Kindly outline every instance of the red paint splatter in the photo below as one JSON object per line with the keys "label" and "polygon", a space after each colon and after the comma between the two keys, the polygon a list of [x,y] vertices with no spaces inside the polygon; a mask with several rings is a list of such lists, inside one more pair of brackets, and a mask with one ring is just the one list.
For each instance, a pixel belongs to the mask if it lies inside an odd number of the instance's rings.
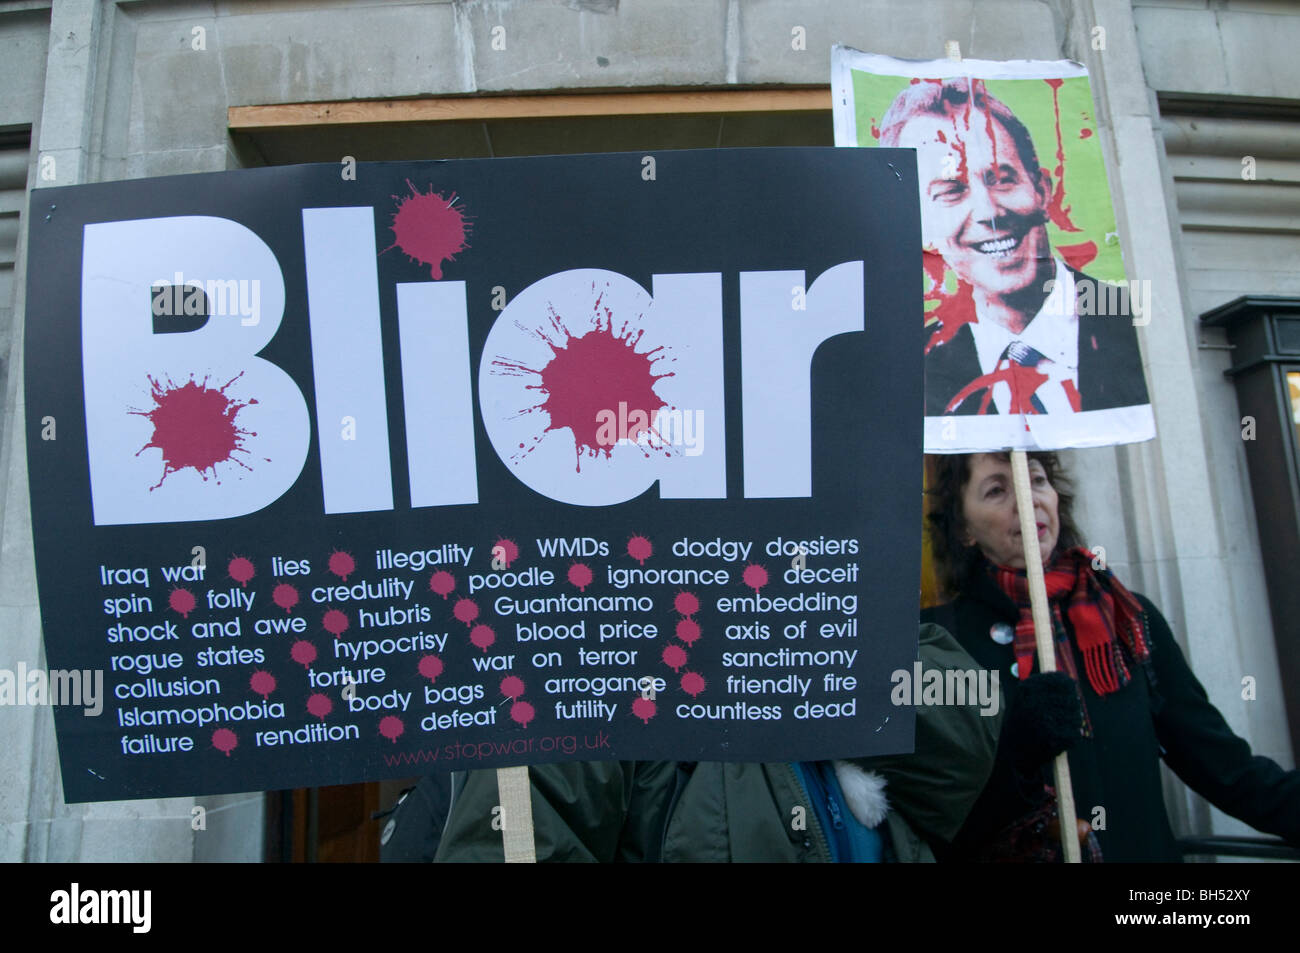
{"label": "red paint splatter", "polygon": [[950,413],[967,398],[982,389],[985,391],[978,412],[985,415],[991,401],[993,386],[998,383],[1008,383],[1011,407],[1006,412],[1012,414],[1036,414],[1030,400],[1039,387],[1050,378],[1033,368],[1008,361],[1008,366],[976,378],[956,394],[946,409]]}
{"label": "red paint splatter", "polygon": [[693,593],[686,591],[681,591],[675,596],[674,603],[674,607],[677,612],[684,616],[692,616],[699,610],[700,606],[699,600]]}
{"label": "red paint splatter", "polygon": [[687,672],[681,679],[680,683],[682,690],[694,698],[704,691],[706,684],[705,679],[697,673],[693,672]]}
{"label": "red paint splatter", "polygon": [[924,301],[939,301],[939,306],[926,313],[927,320],[937,321],[936,326],[926,346],[925,353],[929,352],[933,347],[944,344],[951,340],[964,324],[975,322],[976,315],[972,284],[958,278],[957,289],[952,295],[944,292],[945,263],[940,252],[926,248],[923,253],[923,267],[930,285],[924,294]]}
{"label": "red paint splatter", "polygon": [[356,571],[355,559],[348,552],[335,550],[328,559],[328,570],[346,582],[349,575]]}
{"label": "red paint splatter", "polygon": [[291,658],[305,667],[309,667],[318,658],[318,653],[314,644],[305,640],[297,640],[291,648]]}
{"label": "red paint splatter", "polygon": [[676,674],[688,661],[688,656],[685,650],[680,646],[673,644],[669,644],[664,649],[661,657],[663,662],[675,671]]}
{"label": "red paint splatter", "polygon": [[323,615],[322,625],[326,631],[332,634],[337,638],[350,628],[350,621],[346,613],[341,610],[331,608]]}
{"label": "red paint splatter", "polygon": [[502,695],[509,699],[516,700],[524,694],[525,686],[522,679],[514,675],[504,677],[499,685]]}
{"label": "red paint splatter", "polygon": [[275,690],[277,683],[275,678],[269,671],[259,670],[254,672],[250,679],[250,688],[255,692],[263,696],[264,700],[268,698],[270,693]]}
{"label": "red paint splatter", "polygon": [[398,737],[404,733],[404,722],[398,717],[393,715],[389,715],[380,720],[379,727],[379,733],[384,737],[389,739],[395,744]]}
{"label": "red paint splatter", "polygon": [[473,627],[470,633],[470,640],[472,644],[479,648],[485,653],[490,646],[494,644],[495,640],[495,634],[492,628],[484,623]]}
{"label": "red paint splatter", "polygon": [[653,545],[647,538],[642,535],[635,535],[629,539],[627,546],[627,552],[630,557],[638,561],[639,564],[643,566],[646,560],[653,555]]}
{"label": "red paint splatter", "polygon": [[431,184],[429,193],[422,193],[408,179],[407,184],[411,191],[409,197],[391,196],[398,204],[390,226],[394,234],[394,243],[379,253],[382,254],[396,247],[413,260],[429,266],[433,280],[442,280],[442,262],[456,260],[456,255],[468,247],[466,242],[470,220],[460,208],[455,207],[456,197],[455,193],[448,197],[434,191]]}
{"label": "red paint splatter", "polygon": [[632,713],[646,724],[654,717],[657,711],[657,707],[654,701],[643,696],[638,696],[633,702],[631,707]]}
{"label": "red paint splatter", "polygon": [[764,586],[769,583],[769,576],[767,571],[762,565],[756,564],[748,564],[743,572],[742,577],[743,582],[757,593]]}
{"label": "red paint splatter", "polygon": [[701,637],[701,630],[699,625],[691,618],[683,618],[677,622],[675,631],[676,637],[688,645],[691,645]]}
{"label": "red paint splatter", "polygon": [[585,588],[592,583],[594,577],[591,569],[585,563],[575,563],[569,567],[567,574],[567,580],[581,591],[585,593]]}
{"label": "red paint splatter", "polygon": [[880,138],[880,131],[878,126],[876,117],[871,117],[870,122],[870,134],[874,139],[879,140]]}
{"label": "red paint splatter", "polygon": [[1065,391],[1072,409],[1076,413],[1081,412],[1081,396],[1072,380],[1067,379],[1062,382],[1062,387]]}
{"label": "red paint splatter", "polygon": [[1082,140],[1090,138],[1093,134],[1093,129],[1086,127],[1080,129],[1079,138]]}
{"label": "red paint splatter", "polygon": [[288,613],[299,603],[299,594],[295,587],[286,583],[280,583],[274,589],[272,595],[273,602]]}
{"label": "red paint splatter", "polygon": [[1060,121],[1059,90],[1063,83],[1062,78],[1050,78],[1043,80],[1052,88],[1053,105],[1055,120],[1055,133],[1057,144],[1056,158],[1057,164],[1053,172],[1054,190],[1048,209],[1050,220],[1064,232],[1078,232],[1082,229],[1074,225],[1070,217],[1071,206],[1064,206],[1065,194],[1064,180],[1065,168],[1065,155]]}
{"label": "red paint splatter", "polygon": [[169,607],[186,618],[196,607],[196,599],[190,590],[183,588],[174,588],[169,595]]}
{"label": "red paint splatter", "polygon": [[535,712],[534,707],[527,701],[520,700],[514,702],[511,707],[510,716],[514,721],[526,727],[529,722],[535,718]]}
{"label": "red paint splatter", "polygon": [[498,558],[502,561],[507,569],[519,558],[519,549],[517,545],[514,541],[507,538],[498,538],[492,547],[493,557]]}
{"label": "red paint splatter", "polygon": [[[659,379],[674,375],[672,371],[655,375],[652,365],[665,355],[662,346],[643,353],[635,351],[645,329],[635,329],[626,321],[615,331],[613,310],[602,306],[603,293],[596,297],[594,327],[574,337],[554,309],[548,307],[549,331],[535,328],[532,332],[546,344],[553,355],[540,370],[500,357],[493,360],[494,373],[510,376],[536,375],[540,381],[527,387],[547,395],[541,403],[525,409],[520,413],[546,412],[550,421],[531,446],[513,457],[517,461],[530,453],[550,431],[568,429],[573,436],[579,473],[583,456],[609,458],[622,438],[635,444],[641,434],[649,434],[666,444],[651,425],[657,412],[669,405],[653,390]],[[648,458],[647,448],[637,448]]]}
{"label": "red paint splatter", "polygon": [[429,583],[430,590],[446,599],[455,588],[455,580],[453,575],[449,572],[445,570],[439,570],[431,575]]}
{"label": "red paint splatter", "polygon": [[332,700],[328,695],[321,693],[313,693],[307,700],[306,707],[308,712],[322,721],[332,712],[334,706]]}
{"label": "red paint splatter", "polygon": [[464,623],[468,626],[472,624],[479,614],[479,608],[474,600],[467,598],[462,598],[458,600],[453,609],[453,614],[456,619]]}
{"label": "red paint splatter", "polygon": [[147,417],[154,427],[150,440],[135,455],[155,447],[161,451],[164,467],[162,477],[149,490],[156,490],[172,472],[192,467],[206,483],[209,470],[216,479],[218,464],[230,462],[251,471],[247,465],[233,456],[237,452],[247,454],[243,438],[257,434],[237,427],[236,416],[244,407],[257,403],[256,398],[239,403],[224,393],[244,373],[242,372],[219,389],[208,388],[208,376],[200,383],[193,378],[179,387],[169,377],[165,385],[148,375],[154,407],[147,411],[129,410],[131,414]]}
{"label": "red paint splatter", "polygon": [[422,657],[418,664],[418,671],[420,675],[428,679],[432,682],[436,681],[437,677],[444,671],[444,664],[438,656],[429,654]]}
{"label": "red paint splatter", "polygon": [[1096,258],[1098,251],[1097,245],[1092,240],[1081,243],[1066,245],[1057,245],[1056,249],[1066,263],[1071,267],[1077,270],[1081,270]]}
{"label": "red paint splatter", "polygon": [[247,584],[255,575],[255,568],[253,563],[245,557],[235,557],[228,563],[228,575],[246,589]]}
{"label": "red paint splatter", "polygon": [[227,728],[221,728],[214,731],[211,738],[212,746],[223,752],[229,757],[231,752],[238,746],[238,739],[236,734],[231,730]]}

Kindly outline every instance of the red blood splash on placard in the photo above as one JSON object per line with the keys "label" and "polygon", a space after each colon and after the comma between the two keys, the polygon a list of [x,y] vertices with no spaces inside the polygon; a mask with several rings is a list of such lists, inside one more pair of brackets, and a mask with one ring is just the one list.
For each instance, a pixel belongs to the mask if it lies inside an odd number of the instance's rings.
{"label": "red blood splash on placard", "polygon": [[567,580],[581,591],[585,592],[585,588],[593,582],[593,574],[591,569],[585,563],[575,563],[569,567],[567,574]]}
{"label": "red blood splash on placard", "polygon": [[244,557],[236,557],[231,559],[228,565],[228,575],[246,589],[247,584],[255,575],[255,568],[251,560]]}
{"label": "red blood splash on placard", "polygon": [[693,672],[688,672],[682,676],[680,683],[682,690],[693,697],[697,697],[705,689],[706,685],[705,679],[697,673]]}
{"label": "red blood splash on placard", "polygon": [[319,719],[322,720],[332,712],[333,708],[333,704],[332,700],[328,695],[321,693],[313,693],[307,700],[306,707],[308,712]]}
{"label": "red blood splash on placard", "polygon": [[1080,131],[1079,136],[1080,139],[1087,139],[1091,137],[1093,133],[1092,129],[1087,127],[1083,127]]}
{"label": "red blood splash on placard", "polygon": [[1062,383],[1062,387],[1065,391],[1072,409],[1076,413],[1081,412],[1081,396],[1073,381],[1069,379],[1065,379]]}
{"label": "red blood splash on placard", "polygon": [[677,672],[686,664],[688,660],[687,652],[680,646],[673,644],[669,644],[664,648],[661,658],[664,663]]}
{"label": "red blood splash on placard", "polygon": [[379,727],[379,733],[384,737],[389,739],[395,744],[398,737],[404,733],[404,722],[398,717],[393,715],[389,715],[380,720]]}
{"label": "red blood splash on placard", "polygon": [[535,715],[534,707],[527,701],[520,700],[514,702],[511,707],[510,716],[514,721],[526,727],[530,721],[534,719]]}
{"label": "red blood splash on placard", "polygon": [[331,608],[323,615],[322,626],[337,638],[350,628],[350,621],[346,613],[341,610]]}
{"label": "red blood splash on placard", "polygon": [[291,648],[291,658],[305,667],[309,667],[317,659],[318,655],[317,649],[314,643],[304,640],[297,640]]}
{"label": "red blood splash on placard", "polygon": [[493,545],[492,550],[495,559],[499,556],[507,570],[519,557],[519,549],[517,545],[513,540],[506,538],[498,538]]}
{"label": "red blood splash on placard", "polygon": [[1009,362],[1008,366],[976,378],[958,392],[946,408],[949,413],[953,412],[960,403],[981,389],[985,391],[978,410],[981,415],[986,413],[991,401],[993,386],[998,383],[1008,383],[1011,407],[1005,412],[1012,414],[1034,414],[1039,412],[1032,407],[1031,399],[1039,386],[1050,378],[1031,367]]}
{"label": "red blood splash on placard", "polygon": [[748,564],[743,572],[742,577],[743,583],[753,589],[756,593],[769,582],[769,576],[767,571],[762,565],[756,564]]}
{"label": "red blood splash on placard", "polygon": [[1081,243],[1066,245],[1057,245],[1056,249],[1066,264],[1077,270],[1081,270],[1096,258],[1098,251],[1097,245],[1092,240]]}
{"label": "red blood splash on placard", "polygon": [[925,349],[926,354],[934,347],[949,342],[963,325],[975,321],[976,315],[973,293],[973,286],[958,278],[956,291],[951,295],[944,292],[945,261],[937,250],[925,249],[923,253],[923,267],[930,286],[924,293],[924,301],[939,301],[938,307],[928,312],[926,317],[937,322]]}
{"label": "red blood splash on placard", "polygon": [[[635,350],[644,333],[625,320],[616,332],[613,309],[602,305],[603,293],[596,297],[594,327],[574,337],[554,308],[548,308],[549,329],[531,330],[550,348],[552,356],[540,370],[500,357],[491,361],[497,373],[515,376],[536,375],[540,382],[527,387],[546,395],[541,403],[525,409],[520,413],[546,412],[550,421],[530,447],[513,456],[516,461],[531,452],[549,432],[568,428],[574,438],[576,458],[575,469],[580,473],[582,457],[610,456],[623,438],[635,445],[640,436],[647,433],[665,443],[652,425],[655,415],[668,404],[653,390],[659,380],[674,373],[655,374],[652,365],[666,354],[662,346],[643,353]],[[650,452],[642,446],[639,450],[648,457]]]}
{"label": "red blood splash on placard", "polygon": [[1074,224],[1070,217],[1071,206],[1064,206],[1065,194],[1064,178],[1065,168],[1065,154],[1061,127],[1059,101],[1059,90],[1064,81],[1060,78],[1048,78],[1044,80],[1052,90],[1055,130],[1057,145],[1056,157],[1057,163],[1053,171],[1054,189],[1048,209],[1049,218],[1060,230],[1068,232],[1078,232],[1083,230]]}
{"label": "red blood splash on placard", "polygon": [[419,660],[418,667],[419,674],[434,683],[440,674],[444,671],[444,664],[438,656],[434,655],[425,655]]}
{"label": "red blood splash on placard", "polygon": [[880,130],[878,126],[876,117],[871,117],[869,121],[870,123],[870,134],[874,139],[879,140],[880,138]]}
{"label": "red blood splash on placard", "polygon": [[493,629],[489,626],[485,624],[480,624],[473,627],[470,633],[470,640],[472,644],[479,648],[485,653],[490,646],[495,643],[495,634]]}
{"label": "red blood splash on placard", "polygon": [[633,702],[631,708],[633,714],[647,724],[651,718],[656,715],[657,707],[654,701],[643,696],[638,696]]}
{"label": "red blood splash on placard", "polygon": [[677,612],[684,616],[692,616],[699,610],[700,606],[698,598],[692,593],[687,591],[681,591],[674,597],[674,607]]}
{"label": "red blood splash on placard", "polygon": [[328,570],[346,582],[349,575],[356,571],[356,564],[352,555],[346,552],[335,550],[328,559]]}
{"label": "red blood splash on placard", "polygon": [[676,637],[686,644],[691,645],[700,638],[701,634],[700,626],[692,618],[683,618],[677,622],[675,631]]}
{"label": "red blood splash on placard", "polygon": [[184,588],[174,588],[169,595],[169,607],[186,618],[196,608],[196,599],[192,592]]}
{"label": "red blood splash on placard", "polygon": [[219,389],[208,388],[208,376],[200,383],[193,378],[179,387],[169,377],[165,385],[148,375],[154,407],[148,411],[130,410],[130,414],[147,417],[154,426],[150,441],[137,451],[136,456],[151,448],[160,448],[164,465],[163,474],[150,490],[157,490],[171,473],[187,468],[195,469],[206,483],[209,470],[215,480],[217,475],[216,466],[221,463],[233,463],[248,470],[252,468],[234,457],[235,452],[247,454],[243,438],[256,435],[237,426],[236,416],[245,407],[258,402],[255,398],[239,403],[224,393],[244,373],[242,372]]}
{"label": "red blood splash on placard", "polygon": [[502,695],[509,699],[516,700],[524,694],[525,688],[523,680],[519,677],[514,675],[504,677],[499,685]]}
{"label": "red blood splash on placard", "polygon": [[211,737],[212,746],[225,753],[228,758],[231,752],[238,746],[238,739],[236,734],[231,730],[227,728],[219,728],[214,731]]}
{"label": "red blood splash on placard", "polygon": [[259,670],[254,672],[250,679],[250,688],[255,692],[261,695],[265,699],[269,698],[269,694],[275,690],[277,683],[275,678],[269,671]]}
{"label": "red blood splash on placard", "polygon": [[474,600],[467,598],[461,598],[456,603],[453,609],[453,614],[456,619],[464,623],[468,626],[472,624],[479,614],[479,608]]}
{"label": "red blood splash on placard", "polygon": [[445,570],[440,570],[433,573],[430,578],[429,585],[430,590],[446,599],[455,589],[455,580],[453,575],[449,572]]}
{"label": "red blood splash on placard", "polygon": [[647,538],[642,535],[635,535],[629,539],[627,546],[627,552],[630,557],[638,561],[639,564],[643,566],[646,560],[653,555],[653,545]]}
{"label": "red blood splash on placard", "polygon": [[431,184],[429,193],[422,193],[408,179],[407,184],[411,191],[409,196],[391,196],[399,203],[390,226],[394,234],[394,243],[379,253],[382,254],[396,247],[413,260],[429,266],[433,280],[442,280],[442,262],[455,260],[456,255],[468,247],[466,242],[470,219],[456,206],[456,193],[448,197],[434,191]]}
{"label": "red blood splash on placard", "polygon": [[275,586],[272,595],[273,602],[288,613],[299,603],[299,593],[293,585],[286,583],[281,583]]}

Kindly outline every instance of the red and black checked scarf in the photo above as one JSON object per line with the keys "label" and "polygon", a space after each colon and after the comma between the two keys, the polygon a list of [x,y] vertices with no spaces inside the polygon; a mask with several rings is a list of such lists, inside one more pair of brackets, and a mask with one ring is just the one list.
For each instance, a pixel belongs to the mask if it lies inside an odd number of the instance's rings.
{"label": "red and black checked scarf", "polygon": [[[1129,683],[1132,677],[1120,648],[1121,643],[1131,659],[1149,669],[1150,645],[1145,617],[1139,601],[1107,570],[1093,570],[1093,553],[1081,547],[1059,551],[1044,570],[1044,574],[1059,667],[1078,682],[1076,661],[1063,619],[1063,610],[1068,616],[1074,631],[1073,647],[1083,654],[1085,675],[1097,695],[1111,694]],[[1019,679],[1024,680],[1033,672],[1036,653],[1034,626],[1026,570],[985,563],[994,583],[1013,600],[1020,614],[1015,627],[1014,648]],[[1085,737],[1093,733],[1081,692],[1079,701],[1083,707]]]}

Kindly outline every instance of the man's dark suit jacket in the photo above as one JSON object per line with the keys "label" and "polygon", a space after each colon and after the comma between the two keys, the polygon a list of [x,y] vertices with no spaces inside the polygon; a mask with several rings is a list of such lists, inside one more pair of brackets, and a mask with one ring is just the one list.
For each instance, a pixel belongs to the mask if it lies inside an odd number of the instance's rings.
{"label": "man's dark suit jacket", "polygon": [[[1122,314],[1079,314],[1078,383],[1081,411],[1101,410],[1149,403],[1135,328],[1126,299]],[[934,347],[925,358],[925,416],[930,417],[977,414],[984,394],[983,389],[976,391],[952,412],[946,410],[947,405],[958,392],[982,374],[975,343],[969,325],[964,325],[948,343]],[[1093,284],[1092,311],[1101,310],[1107,298],[1104,284],[1071,268],[1075,280],[1077,297],[1086,282]],[[987,413],[1005,412],[991,401]]]}

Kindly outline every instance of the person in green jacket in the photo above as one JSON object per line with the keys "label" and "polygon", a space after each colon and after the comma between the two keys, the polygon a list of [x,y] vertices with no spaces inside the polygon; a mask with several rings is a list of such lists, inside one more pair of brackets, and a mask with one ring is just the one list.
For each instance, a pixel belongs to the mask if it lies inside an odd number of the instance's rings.
{"label": "person in green jacket", "polygon": [[[924,705],[917,708],[915,753],[833,762],[774,763],[576,762],[531,766],[528,770],[537,861],[634,862],[816,862],[871,859],[933,861],[932,844],[947,844],[960,828],[991,772],[1003,712],[1000,707],[981,716],[978,704]],[[456,776],[451,807],[435,862],[503,862],[502,826],[493,809],[500,804],[495,770],[477,770]],[[975,663],[943,628],[929,623],[919,628],[919,656],[924,670],[975,670]]]}

